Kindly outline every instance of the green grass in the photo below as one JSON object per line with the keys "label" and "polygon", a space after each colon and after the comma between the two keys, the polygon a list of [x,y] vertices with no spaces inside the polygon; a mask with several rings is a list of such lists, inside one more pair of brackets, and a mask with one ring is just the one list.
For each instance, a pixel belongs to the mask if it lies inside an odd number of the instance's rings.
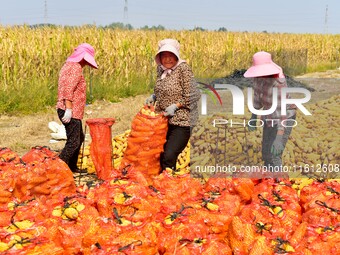
{"label": "green grass", "polygon": [[120,98],[124,98],[150,92],[150,81],[144,78],[136,76],[138,77],[131,77],[130,80],[118,80],[114,79],[110,80],[105,79],[101,79],[97,77],[91,80],[87,80],[88,89],[87,94],[87,100],[90,104],[94,100],[100,100],[104,99],[113,102],[117,102]]}
{"label": "green grass", "polygon": [[[6,91],[0,90],[0,114],[29,114],[43,111],[56,105],[57,95],[57,77],[53,77],[45,80],[33,79],[17,86],[9,87]],[[98,76],[94,77],[85,74],[85,78],[87,83],[87,103],[91,104],[96,100],[100,100],[104,99],[113,102],[117,102],[122,98],[124,98],[150,92],[151,81],[142,77],[132,76],[127,80],[109,79],[102,79]]]}
{"label": "green grass", "polygon": [[329,63],[316,63],[309,66],[306,71],[307,73],[316,72],[323,72],[329,70],[335,69],[340,67],[340,63],[336,62],[333,62]]}

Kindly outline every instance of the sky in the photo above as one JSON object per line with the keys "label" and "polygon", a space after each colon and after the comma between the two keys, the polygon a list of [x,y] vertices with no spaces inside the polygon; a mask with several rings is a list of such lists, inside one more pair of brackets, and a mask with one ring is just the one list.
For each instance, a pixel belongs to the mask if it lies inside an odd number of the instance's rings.
{"label": "sky", "polygon": [[31,25],[45,23],[60,25],[77,25],[94,24],[98,26],[104,26],[116,22],[121,22],[125,24],[130,24],[135,28],[156,26],[161,25],[168,29],[178,30],[199,27],[210,30],[217,30],[223,27],[229,31],[268,32],[291,33],[321,33],[340,34],[340,0],[286,0],[282,1],[274,0],[172,0],[165,1],[159,0],[0,0],[0,25],[16,25],[27,24]]}

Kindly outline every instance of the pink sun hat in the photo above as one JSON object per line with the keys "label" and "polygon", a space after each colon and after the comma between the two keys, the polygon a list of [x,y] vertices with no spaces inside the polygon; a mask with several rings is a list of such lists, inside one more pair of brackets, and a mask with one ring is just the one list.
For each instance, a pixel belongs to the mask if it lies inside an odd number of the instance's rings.
{"label": "pink sun hat", "polygon": [[83,43],[76,47],[73,52],[72,55],[67,58],[66,62],[79,62],[83,59],[87,62],[93,67],[97,69],[98,67],[98,66],[94,58],[95,53],[94,49],[91,45],[87,43]]}
{"label": "pink sun hat", "polygon": [[279,74],[279,78],[283,76],[283,72],[281,67],[274,63],[272,60],[271,54],[267,52],[261,51],[256,53],[253,56],[253,63],[251,67],[244,73],[244,77],[248,78],[253,77],[258,77],[272,75]]}
{"label": "pink sun hat", "polygon": [[174,54],[177,58],[179,60],[181,60],[179,55],[180,45],[178,41],[174,39],[164,39],[158,42],[158,52],[156,53],[155,60],[157,64],[157,65],[161,65],[160,57],[160,53],[163,52],[170,52]]}

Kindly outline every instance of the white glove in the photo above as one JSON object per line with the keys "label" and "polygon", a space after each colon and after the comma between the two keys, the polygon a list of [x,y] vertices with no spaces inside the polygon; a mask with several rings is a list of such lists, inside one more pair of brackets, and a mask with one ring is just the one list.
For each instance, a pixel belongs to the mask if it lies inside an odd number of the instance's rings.
{"label": "white glove", "polygon": [[253,113],[251,117],[251,118],[248,123],[249,123],[248,127],[248,131],[249,131],[251,132],[256,130],[257,115]]}
{"label": "white glove", "polygon": [[62,118],[63,123],[69,123],[72,117],[72,109],[67,108],[65,111],[64,116]]}
{"label": "white glove", "polygon": [[164,116],[172,116],[176,113],[175,112],[178,108],[176,104],[171,104],[173,105],[168,106],[165,110]]}
{"label": "white glove", "polygon": [[153,95],[149,95],[151,96],[147,98],[145,102],[146,105],[151,105],[152,104],[153,106],[154,102],[155,104],[156,98],[155,94],[151,94]]}
{"label": "white glove", "polygon": [[278,156],[278,155],[282,154],[283,150],[284,150],[283,141],[283,135],[277,135],[273,143],[271,148],[271,152],[274,156]]}

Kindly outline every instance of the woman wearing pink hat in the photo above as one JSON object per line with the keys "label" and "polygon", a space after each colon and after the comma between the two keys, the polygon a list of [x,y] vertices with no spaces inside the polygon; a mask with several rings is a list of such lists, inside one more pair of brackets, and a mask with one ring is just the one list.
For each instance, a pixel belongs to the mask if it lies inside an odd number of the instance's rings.
{"label": "woman wearing pink hat", "polygon": [[[281,115],[281,88],[287,87],[285,77],[281,67],[276,64],[272,61],[271,54],[262,51],[254,54],[252,66],[245,72],[244,77],[254,78],[254,90],[253,105],[255,109],[260,110],[260,109],[267,110],[271,108],[273,101],[273,88],[278,88],[278,101],[276,110],[271,114],[262,116],[263,126],[262,151],[262,158],[266,167],[282,167],[282,154],[292,129],[296,115],[295,106],[287,106],[287,115]],[[252,114],[247,130],[252,131],[256,129],[257,114]]]}
{"label": "woman wearing pink hat", "polygon": [[93,68],[98,68],[97,64],[94,58],[95,52],[93,47],[90,44],[84,43],[79,45],[67,59],[60,71],[58,85],[58,98],[56,107],[59,119],[61,120],[64,125],[66,130],[67,140],[65,146],[59,156],[64,161],[65,161],[73,172],[81,172],[77,167],[77,162],[80,149],[84,139],[84,134],[82,128],[82,120],[86,103],[86,83],[82,71],[83,67],[87,65]]}
{"label": "woman wearing pink hat", "polygon": [[198,101],[200,98],[200,92],[195,82],[193,73],[187,62],[181,59],[179,53],[180,45],[178,41],[174,39],[165,39],[160,41],[158,51],[155,57],[155,61],[157,64],[157,78],[154,93],[146,100],[146,104],[157,102],[155,111],[164,112],[164,115],[169,117],[168,126],[167,140],[164,146],[164,151],[161,157],[161,165],[163,171],[167,168],[175,170],[178,156],[186,146],[190,137],[191,129],[196,123],[198,119]]}

